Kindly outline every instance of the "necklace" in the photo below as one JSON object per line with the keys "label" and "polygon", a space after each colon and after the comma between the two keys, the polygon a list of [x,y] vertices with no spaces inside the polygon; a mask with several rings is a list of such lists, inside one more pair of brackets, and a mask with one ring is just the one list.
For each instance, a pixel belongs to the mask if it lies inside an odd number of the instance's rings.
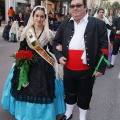
{"label": "necklace", "polygon": [[44,28],[43,26],[42,30],[38,36],[38,38],[37,35],[37,34],[35,30],[35,27],[33,26],[35,34],[37,38],[38,40],[43,32]]}

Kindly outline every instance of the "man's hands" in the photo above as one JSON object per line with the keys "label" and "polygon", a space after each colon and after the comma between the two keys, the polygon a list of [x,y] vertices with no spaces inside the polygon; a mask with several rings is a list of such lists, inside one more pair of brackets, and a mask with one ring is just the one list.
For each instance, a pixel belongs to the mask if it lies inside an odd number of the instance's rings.
{"label": "man's hands", "polygon": [[99,77],[103,75],[101,72],[97,72],[93,75],[95,75],[95,77]]}
{"label": "man's hands", "polygon": [[66,64],[66,60],[68,60],[64,57],[61,57],[59,60],[59,62],[61,65],[65,65]]}
{"label": "man's hands", "polygon": [[[59,59],[59,63],[62,65],[65,65],[66,64],[66,60],[68,60],[64,57],[62,57]],[[62,51],[62,45],[58,44],[56,47],[56,48],[58,51]]]}
{"label": "man's hands", "polygon": [[117,34],[119,34],[120,36],[120,30],[117,30]]}

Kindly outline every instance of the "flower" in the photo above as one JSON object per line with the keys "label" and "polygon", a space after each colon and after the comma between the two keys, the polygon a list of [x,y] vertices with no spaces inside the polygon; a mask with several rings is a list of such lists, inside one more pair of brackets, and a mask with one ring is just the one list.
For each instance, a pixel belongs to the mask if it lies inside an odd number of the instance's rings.
{"label": "flower", "polygon": [[92,76],[95,76],[93,75],[97,72],[102,61],[104,60],[105,63],[109,66],[110,66],[110,62],[104,57],[104,55],[108,55],[109,53],[108,49],[104,48],[101,49],[101,50],[103,54],[102,55],[100,59],[96,68],[95,67],[95,71],[94,71]]}
{"label": "flower", "polygon": [[29,84],[28,77],[29,69],[29,65],[34,63],[36,60],[36,59],[33,53],[31,52],[33,51],[27,50],[19,50],[17,53],[12,55],[12,57],[14,57],[16,65],[18,66],[19,69],[20,67],[19,80],[18,86],[17,90],[21,90],[22,87],[24,87],[24,88],[28,86]]}
{"label": "flower", "polygon": [[109,53],[108,49],[106,49],[102,48],[101,50],[103,54],[108,55]]}
{"label": "flower", "polygon": [[16,65],[19,67],[21,67],[24,63],[31,64],[35,62],[35,57],[33,53],[31,52],[33,51],[27,50],[19,50],[17,53],[12,55],[12,57],[14,57]]}

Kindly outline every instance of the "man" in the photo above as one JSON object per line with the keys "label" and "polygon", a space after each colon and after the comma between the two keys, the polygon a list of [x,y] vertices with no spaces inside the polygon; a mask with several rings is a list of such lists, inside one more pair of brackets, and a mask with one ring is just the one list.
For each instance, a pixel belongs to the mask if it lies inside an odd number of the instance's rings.
{"label": "man", "polygon": [[[102,54],[101,50],[102,48],[107,49],[108,49],[108,45],[107,30],[105,22],[96,18],[92,17],[89,17],[86,11],[87,11],[87,0],[71,0],[70,9],[71,14],[72,18],[63,21],[60,26],[57,32],[53,42],[54,53],[57,59],[60,64],[64,65],[64,81],[65,93],[66,111],[64,115],[62,116],[60,120],[70,120],[72,117],[72,111],[75,104],[77,103],[80,113],[79,119],[82,120],[86,120],[86,115],[87,111],[89,108],[90,101],[92,96],[92,90],[94,82],[95,77],[98,77],[103,75],[105,71],[106,67],[106,65],[104,61],[102,61],[98,70],[94,75],[92,78],[92,75],[97,64]],[[62,46],[62,51],[60,51],[59,44]]]}
{"label": "man", "polygon": [[28,9],[25,15],[24,24],[24,28],[27,24],[32,10]]}
{"label": "man", "polygon": [[113,50],[112,54],[111,65],[107,68],[113,68],[114,67],[114,63],[119,50],[120,44],[120,17],[116,18],[113,24],[113,30],[112,30],[115,35],[114,43],[113,46]]}

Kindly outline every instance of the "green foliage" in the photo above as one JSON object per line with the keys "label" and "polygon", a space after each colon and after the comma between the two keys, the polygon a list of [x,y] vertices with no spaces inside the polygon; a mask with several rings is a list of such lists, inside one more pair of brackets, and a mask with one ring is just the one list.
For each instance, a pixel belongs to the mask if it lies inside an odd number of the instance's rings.
{"label": "green foliage", "polygon": [[116,2],[113,2],[112,6],[113,8],[116,7],[120,8],[120,3],[118,1],[114,1]]}
{"label": "green foliage", "polygon": [[113,10],[117,10],[120,9],[120,3],[117,1],[113,2],[113,4],[111,6],[111,7]]}

